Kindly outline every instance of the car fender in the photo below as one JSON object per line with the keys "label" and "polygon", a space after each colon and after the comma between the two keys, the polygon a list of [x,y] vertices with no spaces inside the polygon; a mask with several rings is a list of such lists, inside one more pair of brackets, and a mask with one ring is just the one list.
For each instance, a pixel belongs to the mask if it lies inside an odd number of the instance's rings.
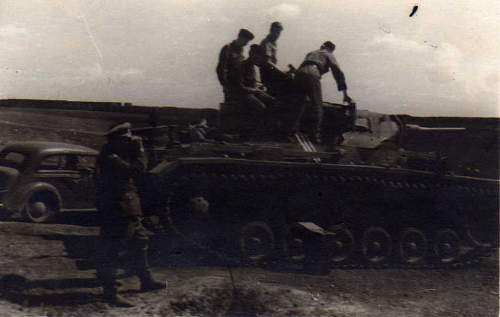
{"label": "car fender", "polygon": [[60,194],[56,187],[48,183],[40,182],[35,182],[26,184],[16,191],[17,192],[6,201],[6,205],[9,210],[14,210],[19,211],[23,209],[27,201],[32,194],[36,192],[43,191],[49,192],[55,195],[57,199],[58,203],[58,210],[61,210],[62,206],[62,199]]}

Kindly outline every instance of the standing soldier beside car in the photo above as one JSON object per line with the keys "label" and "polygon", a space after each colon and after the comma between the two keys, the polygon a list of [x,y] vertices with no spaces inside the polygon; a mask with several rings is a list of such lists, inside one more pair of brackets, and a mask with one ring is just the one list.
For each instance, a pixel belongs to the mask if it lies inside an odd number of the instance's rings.
{"label": "standing soldier beside car", "polygon": [[145,172],[147,161],[140,138],[132,136],[130,123],[122,123],[112,127],[107,134],[108,141],[101,150],[96,163],[97,197],[97,208],[99,213],[100,227],[99,242],[96,257],[96,264],[97,276],[102,284],[104,299],[113,305],[125,307],[134,306],[118,294],[116,277],[117,261],[121,248],[126,247],[129,257],[128,267],[132,273],[139,277],[142,291],[156,290],[166,287],[163,283],[158,282],[153,279],[150,271],[147,256],[147,252],[149,240],[145,229],[142,224],[142,211],[139,193],[139,183]]}

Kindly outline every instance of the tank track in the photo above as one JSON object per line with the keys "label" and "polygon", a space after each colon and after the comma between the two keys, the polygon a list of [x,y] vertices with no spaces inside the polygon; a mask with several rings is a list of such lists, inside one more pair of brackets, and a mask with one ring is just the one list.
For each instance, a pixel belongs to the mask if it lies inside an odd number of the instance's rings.
{"label": "tank track", "polygon": [[[363,166],[344,166],[349,173],[340,172],[336,175],[325,172],[322,167],[329,164],[321,164],[299,163],[309,171],[290,170],[266,171],[257,172],[247,171],[237,171],[240,169],[211,169],[212,164],[206,167],[202,161],[188,162],[188,171],[175,176],[178,181],[185,183],[215,183],[230,186],[241,183],[253,184],[254,187],[260,182],[282,183],[300,179],[316,186],[328,184],[333,185],[358,184],[371,185],[386,189],[404,189],[416,194],[422,192],[451,189],[460,194],[466,194],[478,197],[489,195],[498,195],[498,182],[489,179],[490,184],[481,184],[472,179],[464,177],[459,180],[445,177],[438,180],[427,177],[408,177],[413,180],[404,180],[392,177],[388,178],[382,174],[369,176],[353,171]],[[476,265],[484,258],[490,256],[499,246],[495,244],[470,247],[468,252],[459,256],[455,261],[448,263],[443,263],[430,260],[431,256],[426,256],[424,262],[417,264],[408,264],[392,260],[394,253],[387,262],[376,264],[365,261],[357,254],[344,263],[338,263],[332,264],[332,268],[339,269],[374,269],[397,268],[408,269],[461,268]],[[460,242],[463,247],[465,240],[462,236]],[[359,241],[356,241],[356,252],[359,248]],[[281,165],[276,162],[267,162],[276,165]],[[405,178],[404,171],[401,178]],[[246,161],[237,159],[236,161]]]}

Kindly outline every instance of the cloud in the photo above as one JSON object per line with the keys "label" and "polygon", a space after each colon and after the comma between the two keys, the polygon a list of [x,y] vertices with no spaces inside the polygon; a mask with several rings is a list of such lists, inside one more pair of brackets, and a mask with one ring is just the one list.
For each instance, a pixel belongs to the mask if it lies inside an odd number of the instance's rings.
{"label": "cloud", "polygon": [[425,43],[419,43],[415,41],[396,36],[392,33],[389,34],[385,34],[381,35],[377,34],[368,44],[369,46],[378,47],[382,47],[402,51],[411,51],[422,52],[428,50],[429,48]]}
{"label": "cloud", "polygon": [[3,25],[0,25],[0,62],[4,62],[5,59],[10,60],[14,59],[14,55],[18,60],[20,55],[23,51],[25,46],[26,41],[29,39],[29,33],[27,29],[19,26],[15,24],[7,24]]}
{"label": "cloud", "polygon": [[425,66],[428,73],[428,79],[433,82],[442,82],[455,80],[456,77],[460,78],[468,76],[467,75],[463,66],[465,62],[463,53],[459,49],[448,43],[441,43],[439,47],[436,51],[431,60],[429,60]]}
{"label": "cloud", "polygon": [[[379,61],[370,68],[372,78],[386,78],[379,83],[375,82],[371,86],[380,85],[379,89],[391,90],[397,92],[412,92],[409,101],[416,103],[424,103],[431,95],[437,100],[442,100],[443,104],[449,103],[458,105],[464,103],[471,103],[498,95],[498,79],[494,74],[498,61],[488,60],[481,56],[466,51],[449,42],[440,42],[432,45],[424,41],[416,40],[392,33],[375,35],[365,46],[365,50],[369,54],[364,54],[363,58]],[[387,73],[392,75],[392,79],[387,79]]]}
{"label": "cloud", "polygon": [[267,14],[276,19],[280,19],[291,18],[296,17],[300,15],[302,10],[301,9],[299,5],[287,3],[281,3],[281,4],[268,8],[266,11]]}
{"label": "cloud", "polygon": [[28,32],[26,28],[20,27],[14,24],[8,24],[6,25],[0,26],[0,37],[15,37],[27,34]]}

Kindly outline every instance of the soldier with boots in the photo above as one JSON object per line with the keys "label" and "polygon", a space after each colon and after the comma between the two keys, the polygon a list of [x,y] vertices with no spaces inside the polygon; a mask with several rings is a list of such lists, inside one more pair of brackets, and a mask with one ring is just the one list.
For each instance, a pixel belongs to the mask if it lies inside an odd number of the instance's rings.
{"label": "soldier with boots", "polygon": [[300,131],[301,120],[306,107],[306,99],[310,99],[312,113],[314,118],[311,136],[314,143],[321,143],[321,135],[322,117],[323,119],[321,76],[331,70],[333,76],[337,83],[338,90],[343,92],[343,98],[344,102],[353,102],[347,93],[347,87],[344,74],[341,70],[333,54],[335,46],[332,42],[326,41],[319,50],[312,51],[306,55],[305,59],[297,71],[294,80],[294,88],[300,104],[294,125],[292,133]]}
{"label": "soldier with boots", "polygon": [[140,137],[132,136],[130,123],[122,123],[112,127],[107,134],[108,141],[102,148],[99,154],[96,165],[97,199],[96,205],[99,213],[100,227],[99,239],[96,256],[96,266],[97,276],[101,283],[104,291],[104,299],[111,304],[123,307],[130,307],[134,305],[118,294],[117,289],[116,270],[121,252],[125,247],[129,257],[128,267],[132,273],[139,277],[142,291],[155,290],[165,288],[165,284],[156,281],[152,278],[147,257],[147,252],[149,240],[145,229],[142,224],[142,211],[139,193],[139,185],[144,175],[147,163]]}

